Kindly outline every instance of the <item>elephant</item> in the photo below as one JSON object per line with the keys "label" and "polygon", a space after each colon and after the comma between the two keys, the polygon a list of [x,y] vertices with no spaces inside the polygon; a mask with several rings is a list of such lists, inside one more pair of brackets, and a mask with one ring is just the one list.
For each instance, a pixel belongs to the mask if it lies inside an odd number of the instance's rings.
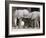
{"label": "elephant", "polygon": [[[32,28],[33,26],[33,22],[35,27],[38,26],[39,27],[40,16],[40,12],[36,11],[30,12],[26,9],[21,10],[21,9],[18,10],[16,10],[14,14],[14,17],[19,19],[19,25],[18,23],[19,27],[17,28],[21,28],[22,27],[23,29],[24,23],[23,25],[20,23],[24,22],[23,23],[25,22],[21,20],[23,19],[21,18],[31,18],[32,22],[31,20],[32,24]],[[34,19],[34,23],[33,21]],[[14,20],[15,20],[15,19],[14,18]]]}
{"label": "elephant", "polygon": [[[19,27],[17,28],[21,28],[22,26],[22,29],[24,25],[20,24],[25,22],[21,20],[23,19],[21,18],[27,18],[29,11],[27,9],[19,10],[21,9],[15,11],[14,17],[19,19],[19,24],[18,25]],[[15,20],[15,19],[14,18],[14,20]]]}

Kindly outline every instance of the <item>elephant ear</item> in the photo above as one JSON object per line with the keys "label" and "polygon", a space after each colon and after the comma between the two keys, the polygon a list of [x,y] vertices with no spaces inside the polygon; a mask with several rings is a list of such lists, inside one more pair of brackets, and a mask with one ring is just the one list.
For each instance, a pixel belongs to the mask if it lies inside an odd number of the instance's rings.
{"label": "elephant ear", "polygon": [[24,8],[23,13],[24,18],[28,18],[29,11],[26,9],[25,10]]}
{"label": "elephant ear", "polygon": [[33,14],[31,19],[35,19],[39,16],[41,15],[39,14],[40,12],[35,11],[31,13]]}
{"label": "elephant ear", "polygon": [[28,15],[29,11],[26,9],[24,9],[24,15]]}

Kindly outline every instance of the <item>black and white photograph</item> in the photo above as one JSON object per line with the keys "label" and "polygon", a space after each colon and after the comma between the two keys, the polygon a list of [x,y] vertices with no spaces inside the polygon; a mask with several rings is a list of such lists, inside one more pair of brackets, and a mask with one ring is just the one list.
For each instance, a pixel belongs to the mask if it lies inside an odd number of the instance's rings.
{"label": "black and white photograph", "polygon": [[43,21],[44,23],[43,18],[43,8],[44,10],[42,2],[41,4],[39,3],[40,4],[36,3],[35,4],[33,3],[28,4],[30,3],[25,4],[27,3],[10,3],[8,7],[9,7],[8,12],[9,12],[8,19],[9,17],[8,26],[8,31],[9,29],[8,33],[9,31],[8,35],[22,35],[26,34],[24,35],[28,34],[26,35],[31,34],[33,35],[34,34],[38,35],[36,34],[43,34],[43,26],[44,28],[43,24],[44,26]]}
{"label": "black and white photograph", "polygon": [[28,7],[12,7],[12,25],[13,29],[32,29],[37,28],[35,29],[40,29],[40,8],[37,8],[33,7],[35,8],[31,7],[30,8]]}

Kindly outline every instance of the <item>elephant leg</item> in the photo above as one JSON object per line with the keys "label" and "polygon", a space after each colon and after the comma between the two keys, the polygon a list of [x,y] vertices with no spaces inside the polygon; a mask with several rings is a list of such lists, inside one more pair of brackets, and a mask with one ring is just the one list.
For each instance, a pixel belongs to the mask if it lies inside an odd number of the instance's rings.
{"label": "elephant leg", "polygon": [[33,20],[31,25],[32,27],[33,29]]}
{"label": "elephant leg", "polygon": [[39,29],[39,22],[37,20],[37,25]]}
{"label": "elephant leg", "polygon": [[23,28],[22,23],[21,25],[22,21],[22,18],[20,18],[19,21],[19,28]]}
{"label": "elephant leg", "polygon": [[20,17],[19,22],[19,28],[21,28],[21,23],[22,19]]}
{"label": "elephant leg", "polygon": [[36,27],[37,20],[35,18],[35,29]]}

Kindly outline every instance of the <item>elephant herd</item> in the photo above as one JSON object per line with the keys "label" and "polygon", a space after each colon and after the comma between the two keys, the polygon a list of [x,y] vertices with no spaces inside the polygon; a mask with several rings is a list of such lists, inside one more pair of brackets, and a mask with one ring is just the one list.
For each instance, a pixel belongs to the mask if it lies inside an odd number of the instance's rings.
{"label": "elephant herd", "polygon": [[[25,9],[21,10],[20,8],[19,10],[15,10],[14,15],[14,20],[16,28],[23,28],[25,26],[25,28],[27,28],[29,27],[24,25],[25,24],[23,20],[21,19],[26,18],[30,18],[31,20],[30,21],[32,22],[31,25],[33,29],[33,26],[36,28],[39,28],[40,24],[40,12],[37,11],[29,12],[29,10]],[[16,18],[20,19],[19,20],[19,22],[18,27],[16,23],[17,23],[17,19]],[[34,22],[34,25],[33,24]],[[36,26],[37,26],[38,27],[36,27]]]}

